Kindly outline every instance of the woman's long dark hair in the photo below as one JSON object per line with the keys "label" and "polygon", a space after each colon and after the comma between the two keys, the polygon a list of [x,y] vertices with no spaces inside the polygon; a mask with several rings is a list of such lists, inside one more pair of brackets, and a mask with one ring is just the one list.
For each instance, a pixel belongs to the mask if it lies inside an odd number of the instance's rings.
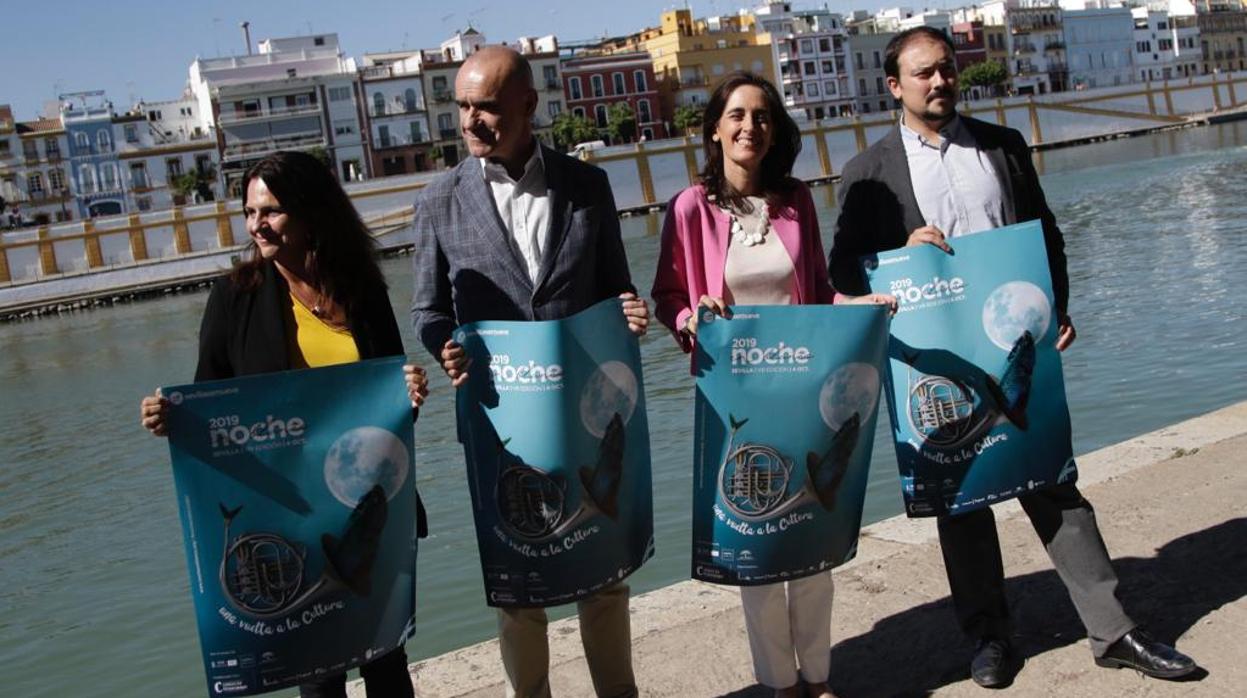
{"label": "woman's long dark hair", "polygon": [[[348,319],[354,317],[369,294],[386,287],[384,277],[375,259],[376,243],[345,192],[328,167],[313,155],[295,151],[279,151],[266,157],[250,168],[244,177],[242,203],[247,207],[247,188],[253,179],[261,179],[289,216],[303,224],[307,231],[309,257],[307,268],[311,281],[329,298],[344,308]],[[254,241],[248,246],[248,259],[233,269],[232,279],[243,288],[255,288],[260,282],[264,262]]]}
{"label": "woman's long dark hair", "polygon": [[724,175],[723,146],[712,138],[732,93],[739,87],[751,85],[762,90],[766,99],[772,126],[770,148],[761,162],[761,187],[769,203],[775,203],[794,188],[796,181],[791,176],[791,171],[801,149],[801,136],[799,128],[786,111],[783,100],[773,84],[761,76],[744,71],[730,73],[711,95],[703,116],[703,145],[705,156],[705,165],[700,175],[701,182],[706,191],[718,204],[748,212],[752,209],[745,197],[728,183]]}

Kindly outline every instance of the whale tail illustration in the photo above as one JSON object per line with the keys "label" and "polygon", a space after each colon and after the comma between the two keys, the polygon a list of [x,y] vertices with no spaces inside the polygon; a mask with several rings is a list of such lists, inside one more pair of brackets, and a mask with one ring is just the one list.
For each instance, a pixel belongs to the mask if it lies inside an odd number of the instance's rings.
{"label": "whale tail illustration", "polygon": [[851,457],[860,438],[861,424],[860,415],[856,412],[843,423],[833,438],[829,449],[820,457],[813,452],[808,452],[806,461],[808,484],[823,508],[827,511],[833,511],[839,488],[846,474]]}
{"label": "whale tail illustration", "polygon": [[226,523],[230,523],[238,514],[243,508],[243,504],[233,509],[229,509],[222,503],[218,503],[219,508]]}
{"label": "whale tail illustration", "polygon": [[729,413],[729,421],[730,427],[732,431],[736,431],[743,427],[749,420],[748,418],[737,420],[734,416]]}
{"label": "whale tail illustration", "polygon": [[326,557],[326,573],[332,578],[340,582],[358,596],[365,597],[371,593],[371,576],[388,514],[388,503],[383,489],[379,484],[373,486],[359,501],[349,517],[340,540],[327,532],[321,536],[322,549]]}
{"label": "whale tail illustration", "polygon": [[998,385],[989,376],[988,387],[1002,412],[1015,426],[1024,431],[1028,428],[1027,410],[1036,360],[1036,350],[1034,338],[1030,331],[1024,331],[1022,335],[1016,340],[1007,358],[1005,371]]}
{"label": "whale tail illustration", "polygon": [[597,462],[593,467],[583,466],[579,468],[579,477],[585,492],[599,510],[613,520],[618,520],[618,494],[622,473],[626,434],[620,413],[615,413],[606,428],[599,449]]}

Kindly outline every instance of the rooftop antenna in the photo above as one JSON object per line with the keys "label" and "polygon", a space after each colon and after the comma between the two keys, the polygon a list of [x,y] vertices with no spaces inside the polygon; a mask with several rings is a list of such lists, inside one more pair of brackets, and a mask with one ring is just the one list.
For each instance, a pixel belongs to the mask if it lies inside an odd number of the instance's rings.
{"label": "rooftop antenna", "polygon": [[250,24],[249,21],[242,21],[240,24],[246,46],[248,56],[252,55],[251,39],[249,29]]}

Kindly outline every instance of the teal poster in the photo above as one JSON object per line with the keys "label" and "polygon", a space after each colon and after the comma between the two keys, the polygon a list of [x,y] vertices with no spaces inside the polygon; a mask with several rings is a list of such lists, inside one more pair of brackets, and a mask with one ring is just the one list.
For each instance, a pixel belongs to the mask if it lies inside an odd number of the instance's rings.
{"label": "teal poster", "polygon": [[267,692],[350,669],[401,646],[414,631],[416,508],[412,413],[403,378],[401,356],[314,369],[267,374],[162,388],[169,401],[169,443],[201,646],[210,696],[241,696]]}
{"label": "teal poster", "polygon": [[458,391],[459,435],[464,444],[487,603],[496,607],[540,607],[577,601],[627,577],[653,554],[651,470],[648,429],[638,339],[628,330],[618,299],[609,299],[570,317],[555,321],[525,322],[486,321],[463,325],[454,334],[470,358],[469,379]]}
{"label": "teal poster", "polygon": [[1061,362],[1055,343],[1058,330],[1041,224],[1033,221],[951,239],[952,255],[929,245],[902,248],[865,258],[866,271],[872,290],[896,295],[900,307],[892,323],[887,392],[906,511],[912,517],[957,514],[1076,478]]}
{"label": "teal poster", "polygon": [[701,309],[695,363],[696,374],[692,578],[715,583],[746,586],[800,578],[840,565],[855,556],[873,442],[888,332],[887,308],[880,306],[809,305],[805,306],[734,306],[728,319]]}

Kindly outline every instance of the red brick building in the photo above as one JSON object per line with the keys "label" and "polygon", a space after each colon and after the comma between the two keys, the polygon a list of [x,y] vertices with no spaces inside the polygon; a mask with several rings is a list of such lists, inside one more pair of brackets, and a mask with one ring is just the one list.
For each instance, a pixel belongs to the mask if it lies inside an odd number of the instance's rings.
{"label": "red brick building", "polygon": [[626,102],[632,109],[637,121],[636,134],[621,142],[634,142],[640,139],[651,140],[667,138],[667,126],[661,113],[652,61],[648,53],[639,52],[604,56],[588,56],[567,58],[561,63],[567,110],[593,121],[601,131],[602,140],[612,141],[605,132],[608,107],[619,102]]}

